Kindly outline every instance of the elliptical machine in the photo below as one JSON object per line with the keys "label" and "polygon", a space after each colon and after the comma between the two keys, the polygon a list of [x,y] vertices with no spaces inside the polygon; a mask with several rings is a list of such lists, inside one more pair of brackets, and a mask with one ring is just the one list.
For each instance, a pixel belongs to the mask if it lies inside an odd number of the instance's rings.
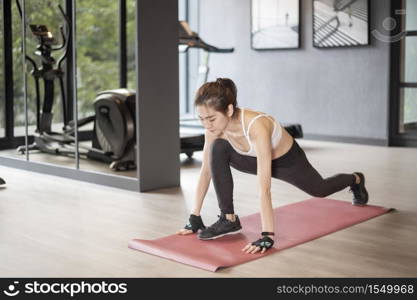
{"label": "elliptical machine", "polygon": [[[29,26],[32,33],[37,39],[39,43],[34,54],[39,57],[41,62],[40,67],[28,54],[25,59],[30,62],[33,68],[29,73],[34,77],[36,93],[36,129],[33,143],[27,146],[29,151],[36,150],[46,153],[74,157],[76,152],[75,145],[75,124],[73,120],[70,121],[67,111],[67,101],[64,87],[62,65],[67,57],[68,40],[71,34],[71,23],[60,5],[57,5],[67,26],[67,32],[60,26],[62,45],[55,46],[56,40],[50,30],[45,25],[31,24]],[[126,104],[128,107],[134,105],[135,99],[135,92],[126,89],[100,92],[94,103],[96,114],[76,121],[79,128],[94,121],[94,128],[92,136],[92,146],[88,147],[78,144],[80,157],[102,161],[110,164],[110,168],[117,170],[135,169],[136,165],[134,150],[135,133],[134,110],[125,109],[121,112],[113,109],[116,103]],[[52,111],[55,95],[55,83],[58,79],[61,94],[63,127],[61,132],[53,132],[52,127],[53,115]],[[56,61],[52,54],[63,49],[63,55]],[[43,100],[41,109],[41,102],[40,83],[44,83]],[[25,154],[26,146],[22,145],[17,148],[18,153]],[[110,129],[107,120],[111,118],[113,121]],[[16,2],[20,13],[21,11],[19,1]],[[108,103],[107,99],[110,99],[112,103]]]}
{"label": "elliptical machine", "polygon": [[[54,147],[50,147],[49,142],[68,142],[69,137],[64,138],[61,134],[54,133],[51,128],[53,115],[52,110],[54,100],[55,92],[54,88],[55,82],[58,79],[61,91],[62,109],[62,113],[64,128],[68,125],[66,97],[64,90],[63,78],[64,74],[61,67],[67,56],[67,49],[68,41],[67,37],[69,33],[64,33],[62,25],[60,28],[62,39],[62,44],[55,48],[56,41],[52,34],[45,25],[38,25],[30,24],[31,33],[38,39],[39,43],[34,54],[40,57],[42,66],[38,67],[36,61],[26,54],[26,60],[32,64],[33,68],[30,73],[33,77],[35,82],[36,96],[36,134],[34,143],[28,146],[28,150],[40,150],[47,153],[57,154]],[[41,112],[40,87],[40,81],[42,80],[44,88],[44,99]],[[51,53],[57,51],[64,49],[64,54],[56,61]],[[17,151],[23,154],[26,150],[25,146],[18,146]],[[68,25],[69,22],[61,6],[58,6]],[[16,1],[20,10],[19,1]],[[67,26],[69,32],[70,27],[71,26]]]}

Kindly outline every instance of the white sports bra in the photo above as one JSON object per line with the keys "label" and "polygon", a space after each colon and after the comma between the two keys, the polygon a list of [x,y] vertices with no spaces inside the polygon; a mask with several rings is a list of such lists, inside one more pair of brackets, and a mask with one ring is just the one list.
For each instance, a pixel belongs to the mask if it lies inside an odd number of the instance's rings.
{"label": "white sports bra", "polygon": [[244,110],[245,109],[241,108],[241,113],[242,129],[250,147],[248,152],[243,151],[234,146],[232,142],[228,139],[229,142],[236,152],[237,152],[242,155],[251,156],[256,157],[257,155],[255,149],[250,141],[249,132],[252,125],[258,118],[262,117],[266,117],[271,120],[274,124],[274,128],[271,137],[271,142],[272,148],[275,148],[278,144],[282,136],[282,127],[269,116],[266,114],[260,114],[253,118],[249,124],[248,127],[247,131],[245,131],[244,114]]}

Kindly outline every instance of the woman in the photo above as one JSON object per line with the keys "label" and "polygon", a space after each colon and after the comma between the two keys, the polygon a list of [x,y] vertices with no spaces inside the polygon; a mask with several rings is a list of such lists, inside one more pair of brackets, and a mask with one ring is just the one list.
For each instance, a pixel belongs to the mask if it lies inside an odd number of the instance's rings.
{"label": "woman", "polygon": [[[233,181],[230,166],[240,171],[257,175],[260,193],[261,215],[262,224],[261,237],[256,241],[245,246],[242,251],[253,254],[259,252],[263,253],[274,245],[274,227],[273,210],[271,198],[271,178],[277,178],[292,184],[314,197],[325,197],[349,186],[353,194],[353,205],[365,205],[368,200],[368,194],[365,188],[365,179],[363,174],[358,172],[351,174],[340,174],[324,179],[320,175],[308,161],[304,152],[283,127],[270,116],[251,110],[237,107],[237,89],[232,80],[220,78],[213,82],[208,82],[201,86],[196,95],[195,105],[200,119],[205,128],[205,143],[203,151],[203,160],[196,192],[195,203],[187,225],[177,233],[183,235],[199,232],[198,237],[203,240],[215,239],[225,235],[237,233],[241,231],[240,219],[235,214],[233,204]],[[212,178],[221,212],[219,220],[206,229],[199,213]]]}

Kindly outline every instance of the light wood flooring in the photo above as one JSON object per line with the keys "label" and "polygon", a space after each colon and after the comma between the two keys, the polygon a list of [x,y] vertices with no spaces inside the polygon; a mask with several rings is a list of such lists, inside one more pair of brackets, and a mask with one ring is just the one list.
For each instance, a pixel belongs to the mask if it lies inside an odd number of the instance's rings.
{"label": "light wood flooring", "polygon": [[[138,193],[0,166],[0,175],[8,182],[0,191],[0,277],[417,277],[417,148],[395,148],[300,140],[301,145],[312,163],[324,177],[341,172],[363,171],[366,175],[371,204],[397,208],[396,211],[312,241],[268,256],[261,259],[213,273],[129,249],[127,245],[131,238],[153,239],[171,234],[184,225],[192,205],[195,185],[201,162],[201,153],[197,153],[195,161],[189,161],[182,155],[181,187],[161,190],[148,193]],[[237,213],[242,216],[260,211],[255,176],[234,171],[235,185],[235,205]],[[292,186],[274,179],[272,185],[273,205],[279,206],[304,200],[311,197]],[[218,213],[217,202],[212,185],[208,193],[202,213],[205,223],[209,224],[215,221]],[[352,195],[345,190],[331,196],[331,198],[350,201]]]}

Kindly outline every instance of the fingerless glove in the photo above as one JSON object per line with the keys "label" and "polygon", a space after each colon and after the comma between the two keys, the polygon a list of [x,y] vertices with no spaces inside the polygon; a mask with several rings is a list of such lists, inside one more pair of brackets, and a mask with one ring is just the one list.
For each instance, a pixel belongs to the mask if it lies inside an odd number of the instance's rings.
{"label": "fingerless glove", "polygon": [[274,233],[270,232],[262,232],[262,235],[263,237],[254,242],[252,242],[252,245],[259,247],[262,251],[265,247],[267,251],[269,249],[274,245],[274,240],[267,236],[270,235],[274,235]]}
{"label": "fingerless glove", "polygon": [[194,234],[195,233],[200,229],[204,229],[206,228],[204,224],[203,223],[201,216],[198,216],[191,214],[189,218],[189,222],[184,228],[188,230],[192,230]]}

